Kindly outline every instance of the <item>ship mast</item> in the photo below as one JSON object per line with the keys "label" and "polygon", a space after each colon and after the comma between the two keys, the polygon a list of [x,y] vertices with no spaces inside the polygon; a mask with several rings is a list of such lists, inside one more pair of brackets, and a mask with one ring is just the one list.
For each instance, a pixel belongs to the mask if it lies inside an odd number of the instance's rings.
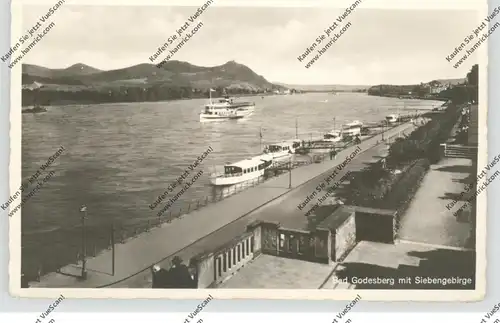
{"label": "ship mast", "polygon": [[298,121],[296,117],[295,127],[296,129],[296,139],[298,139]]}

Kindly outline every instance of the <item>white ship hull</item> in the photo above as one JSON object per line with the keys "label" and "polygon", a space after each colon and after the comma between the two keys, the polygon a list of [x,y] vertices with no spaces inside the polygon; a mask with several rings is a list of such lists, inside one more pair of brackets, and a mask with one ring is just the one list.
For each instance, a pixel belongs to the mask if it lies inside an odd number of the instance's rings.
{"label": "white ship hull", "polygon": [[[210,183],[215,186],[228,186],[255,180],[260,177],[263,176],[267,167],[262,169],[246,173],[241,173],[237,175],[225,175],[222,173],[212,174],[210,178]],[[284,151],[278,152],[264,154],[254,157],[254,159],[271,161],[270,165],[274,165],[277,163],[282,162],[291,158],[293,154]]]}
{"label": "white ship hull", "polygon": [[350,129],[342,131],[342,135],[345,136],[356,136],[361,135],[361,128],[354,128]]}
{"label": "white ship hull", "polygon": [[218,109],[217,113],[213,113],[201,112],[200,115],[200,122],[209,121],[218,121],[222,120],[241,119],[250,116],[254,111],[254,106],[246,106],[244,107],[234,108],[230,108]]}
{"label": "white ship hull", "polygon": [[292,154],[286,151],[282,151],[278,152],[274,152],[261,155],[274,161],[282,161],[288,159],[292,157]]}
{"label": "white ship hull", "polygon": [[262,170],[257,171],[250,173],[248,173],[237,176],[213,176],[210,178],[210,182],[212,185],[219,186],[228,186],[238,184],[244,182],[255,180],[260,177],[264,175],[264,169]]}

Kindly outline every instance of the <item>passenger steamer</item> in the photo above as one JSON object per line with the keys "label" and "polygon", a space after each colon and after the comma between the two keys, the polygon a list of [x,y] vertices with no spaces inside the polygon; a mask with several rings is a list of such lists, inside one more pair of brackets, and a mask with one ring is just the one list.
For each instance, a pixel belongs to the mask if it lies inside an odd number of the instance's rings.
{"label": "passenger steamer", "polygon": [[291,158],[297,148],[301,147],[301,141],[297,139],[291,141],[283,142],[276,144],[268,145],[264,150],[264,154],[233,163],[225,165],[223,173],[215,173],[211,175],[210,180],[211,184],[217,186],[227,186],[249,181],[254,180],[264,175],[265,170],[275,164],[285,160]]}
{"label": "passenger steamer", "polygon": [[211,96],[212,88],[210,91],[210,99],[209,104],[205,105],[203,109],[200,114],[200,121],[218,121],[228,119],[240,119],[250,115],[253,113],[255,107],[255,103],[251,102],[234,102],[233,99],[226,96],[216,102],[213,102]]}
{"label": "passenger steamer", "polygon": [[342,126],[342,136],[348,136],[352,137],[356,136],[361,135],[361,130],[363,126],[363,123],[357,120],[354,121],[346,124]]}
{"label": "passenger steamer", "polygon": [[323,140],[324,141],[335,143],[342,141],[344,138],[355,137],[361,135],[363,127],[363,123],[357,120],[343,125],[341,130],[333,130],[328,133],[324,135]]}

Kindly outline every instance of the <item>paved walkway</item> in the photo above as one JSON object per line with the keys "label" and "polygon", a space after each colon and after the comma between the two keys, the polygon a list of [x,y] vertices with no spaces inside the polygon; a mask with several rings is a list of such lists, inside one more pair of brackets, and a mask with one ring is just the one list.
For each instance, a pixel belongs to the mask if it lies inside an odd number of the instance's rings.
{"label": "paved walkway", "polygon": [[248,263],[227,280],[217,286],[217,288],[238,289],[313,289],[317,289],[323,282],[333,269],[333,265],[323,264],[295,259],[291,259],[263,254]]}
{"label": "paved walkway", "polygon": [[[257,219],[277,219],[285,223],[286,218],[300,218],[305,220],[304,215],[297,209],[297,205],[329,174],[328,170],[343,162],[357,147],[350,147],[340,152],[335,160],[328,160],[319,164],[312,164],[292,170],[292,190],[288,189],[288,174],[284,174],[221,201],[193,212],[162,226],[116,246],[115,275],[111,276],[111,251],[107,250],[93,258],[87,259],[88,279],[82,282],[75,278],[57,273],[48,274],[42,277],[40,282],[31,284],[32,287],[58,287],[91,288],[107,286],[136,288],[148,286],[150,277],[149,267],[154,263],[163,260],[165,266],[176,253],[186,260],[199,253],[219,246],[243,232],[247,223]],[[380,156],[386,148],[384,144],[374,147],[381,138],[381,134],[362,142],[359,146],[363,152],[357,155],[355,160],[349,164],[348,169],[359,169]],[[396,136],[400,133],[410,131],[415,127],[411,124],[403,124],[386,132],[384,138]],[[75,264],[61,268],[61,272],[78,274],[79,270]],[[285,193],[287,196],[280,199]]]}
{"label": "paved walkway", "polygon": [[453,215],[465,202],[459,201],[449,210],[446,206],[454,200],[458,195],[464,191],[465,185],[461,181],[468,177],[472,169],[472,163],[470,159],[454,158],[445,158],[436,165],[432,165],[430,170],[425,176],[423,181],[401,222],[400,235],[400,239],[438,245],[465,248],[469,234],[470,226],[469,222],[459,222],[457,218]]}

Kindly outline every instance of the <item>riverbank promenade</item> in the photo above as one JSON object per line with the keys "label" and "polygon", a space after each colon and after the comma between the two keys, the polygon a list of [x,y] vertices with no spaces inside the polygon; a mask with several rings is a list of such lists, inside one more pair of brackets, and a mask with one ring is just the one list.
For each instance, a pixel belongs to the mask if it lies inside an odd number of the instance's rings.
{"label": "riverbank promenade", "polygon": [[470,230],[470,222],[456,217],[453,213],[466,202],[461,201],[452,207],[447,209],[447,205],[452,205],[455,198],[463,192],[465,186],[464,182],[473,171],[471,160],[459,158],[445,158],[437,164],[432,166],[424,178],[421,185],[402,220],[399,234],[400,240],[416,242],[439,246],[467,249]]}
{"label": "riverbank promenade", "polygon": [[[40,282],[30,283],[30,287],[39,288],[94,288],[101,287],[146,288],[150,282],[150,266],[158,262],[162,266],[168,266],[172,256],[179,255],[186,263],[190,257],[221,245],[242,233],[247,223],[257,219],[277,220],[283,223],[287,221],[301,225],[299,218],[305,223],[307,219],[304,215],[308,208],[300,211],[297,207],[316,186],[330,174],[329,170],[344,162],[347,156],[351,155],[359,146],[361,150],[342,172],[356,171],[379,159],[387,150],[387,145],[381,141],[383,135],[379,134],[362,142],[357,146],[350,147],[338,153],[336,159],[297,168],[292,171],[292,188],[289,190],[289,174],[285,173],[214,204],[192,212],[152,230],[130,239],[121,244],[115,244],[115,274],[111,275],[112,261],[112,250],[105,250],[95,257],[86,259],[88,275],[85,281],[67,274],[80,275],[80,264],[71,264],[60,269],[60,273],[51,273],[41,277]],[[414,130],[414,124],[406,123],[385,131],[384,138],[390,138]]]}

